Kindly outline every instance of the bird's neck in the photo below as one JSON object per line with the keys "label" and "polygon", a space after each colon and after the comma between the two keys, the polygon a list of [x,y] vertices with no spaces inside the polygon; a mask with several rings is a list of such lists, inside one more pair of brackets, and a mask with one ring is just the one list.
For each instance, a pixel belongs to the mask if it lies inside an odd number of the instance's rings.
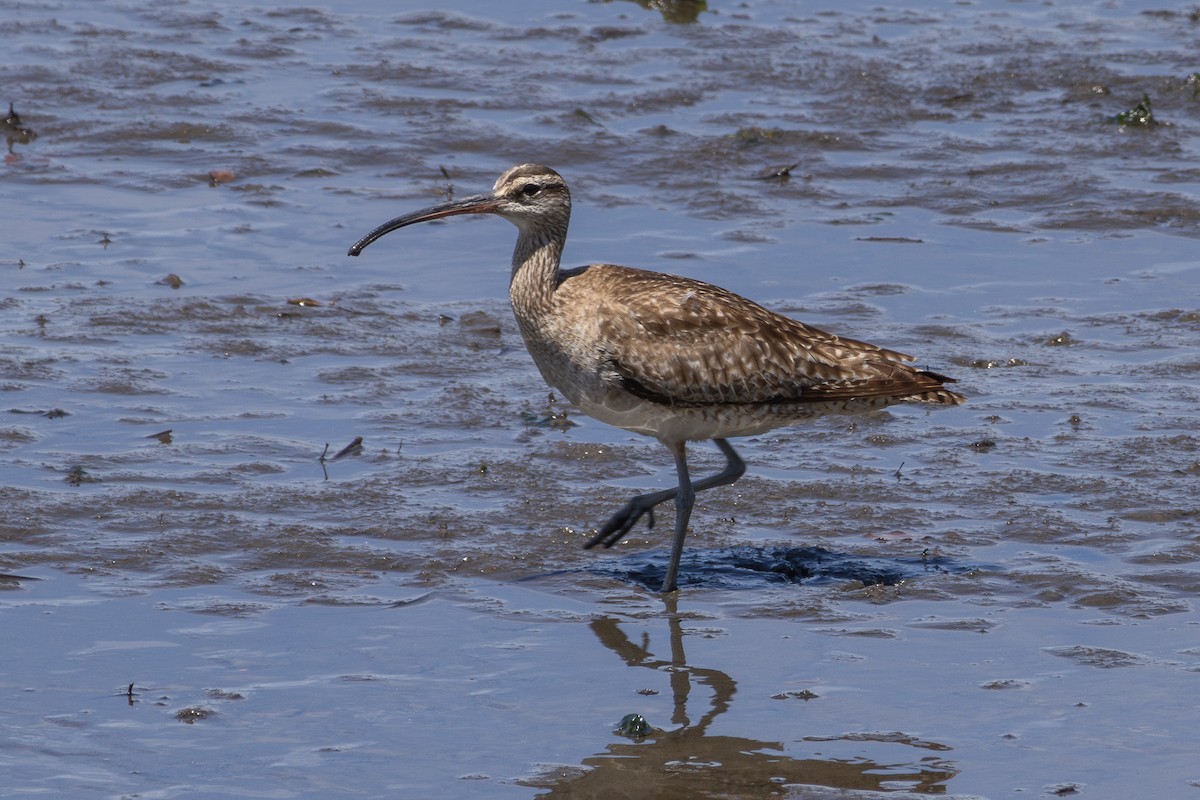
{"label": "bird's neck", "polygon": [[513,256],[510,284],[510,299],[519,320],[533,320],[549,312],[558,283],[558,272],[565,239],[542,231],[521,231]]}

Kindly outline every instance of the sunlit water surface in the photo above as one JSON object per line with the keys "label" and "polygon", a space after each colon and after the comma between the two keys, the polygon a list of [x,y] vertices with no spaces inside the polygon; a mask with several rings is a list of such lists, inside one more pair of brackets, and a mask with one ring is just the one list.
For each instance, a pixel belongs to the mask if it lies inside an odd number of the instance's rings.
{"label": "sunlit water surface", "polygon": [[[823,3],[450,2],[425,11],[382,2],[255,6],[228,2],[0,2],[1,83],[20,120],[6,122],[0,205],[6,222],[0,300],[0,624],[5,650],[0,756],[4,797],[894,797],[1200,797],[1194,726],[1200,660],[1197,390],[1200,324],[1200,21],[1194,11],[1155,4]],[[569,261],[629,263],[708,279],[819,326],[901,350],[958,379],[967,406],[830,419],[740,442],[751,471],[738,485],[700,496],[677,597],[658,597],[670,517],[607,553],[580,546],[629,494],[671,485],[675,472],[660,445],[587,420],[548,392],[524,350],[505,300],[513,228],[495,219],[462,218],[394,233],[352,261],[344,251],[360,234],[403,211],[487,189],[505,167],[530,160],[558,168],[575,192]],[[697,473],[720,468],[720,454],[702,443],[690,448]],[[1118,124],[1147,95],[1157,125]],[[613,732],[631,712],[651,726],[644,738]]]}

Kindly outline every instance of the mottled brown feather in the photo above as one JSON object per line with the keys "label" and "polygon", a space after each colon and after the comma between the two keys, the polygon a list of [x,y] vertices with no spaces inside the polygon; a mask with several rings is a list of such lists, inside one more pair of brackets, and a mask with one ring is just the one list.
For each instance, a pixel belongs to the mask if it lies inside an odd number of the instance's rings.
{"label": "mottled brown feather", "polygon": [[604,365],[613,371],[625,389],[644,399],[675,407],[809,403],[874,397],[955,402],[958,396],[946,391],[943,398],[935,393],[948,379],[907,365],[912,356],[829,333],[774,312],[719,287],[691,279],[612,265],[595,265],[561,273],[556,299],[558,310],[581,309],[597,321],[598,339],[593,343],[604,355]]}

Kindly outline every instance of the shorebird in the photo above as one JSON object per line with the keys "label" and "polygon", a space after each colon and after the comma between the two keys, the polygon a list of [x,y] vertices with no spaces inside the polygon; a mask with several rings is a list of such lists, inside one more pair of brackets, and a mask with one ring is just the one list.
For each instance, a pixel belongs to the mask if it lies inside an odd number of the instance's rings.
{"label": "shorebird", "polygon": [[[966,398],[944,387],[954,379],[911,366],[912,356],[818,330],[716,286],[689,278],[608,264],[561,269],[560,262],[568,231],[572,200],[563,177],[548,167],[526,163],[505,171],[490,192],[450,201],[394,218],[361,237],[348,251],[353,257],[382,236],[408,225],[460,214],[497,214],[518,228],[510,281],[510,299],[525,345],[546,382],[586,414],[617,427],[656,438],[673,454],[678,486],[633,497],[583,547],[614,546],[645,515],[653,528],[653,507],[673,499],[676,513],[673,545],[662,591],[674,591],[686,532],[697,492],[735,482],[745,473],[745,463],[726,439],[754,435],[826,414],[864,412],[907,401],[956,406]],[[727,459],[721,472],[692,482],[687,464],[686,443],[711,439]]]}

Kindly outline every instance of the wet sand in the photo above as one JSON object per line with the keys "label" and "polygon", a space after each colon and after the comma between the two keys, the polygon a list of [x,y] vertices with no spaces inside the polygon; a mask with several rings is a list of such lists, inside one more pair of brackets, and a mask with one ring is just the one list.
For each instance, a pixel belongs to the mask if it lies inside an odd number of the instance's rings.
{"label": "wet sand", "polygon": [[[1196,344],[1200,326],[1197,21],[1149,3],[1070,8],[1003,3],[925,7],[672,4],[525,2],[506,10],[464,1],[437,11],[400,11],[388,3],[258,8],[227,2],[88,6],[0,2],[7,51],[2,80],[20,123],[7,122],[0,206],[8,220],[0,324],[0,616],[7,646],[0,752],[7,796],[122,797],[899,797],[1185,797],[1200,790],[1192,728],[1198,655]],[[673,468],[661,445],[590,421],[549,392],[524,350],[505,298],[513,230],[495,219],[459,219],[395,233],[353,260],[344,251],[359,235],[400,212],[484,190],[509,165],[534,159],[562,171],[575,193],[569,264],[611,261],[709,279],[808,323],[918,355],[971,399],[960,409],[899,408],[740,440],[750,472],[734,486],[700,496],[676,597],[655,594],[669,548],[666,518],[607,553],[580,548],[629,495],[673,484]],[[720,468],[719,452],[693,445],[696,473]],[[652,727],[643,738],[613,732],[631,712]],[[1129,117],[1146,94],[1157,125]]]}

